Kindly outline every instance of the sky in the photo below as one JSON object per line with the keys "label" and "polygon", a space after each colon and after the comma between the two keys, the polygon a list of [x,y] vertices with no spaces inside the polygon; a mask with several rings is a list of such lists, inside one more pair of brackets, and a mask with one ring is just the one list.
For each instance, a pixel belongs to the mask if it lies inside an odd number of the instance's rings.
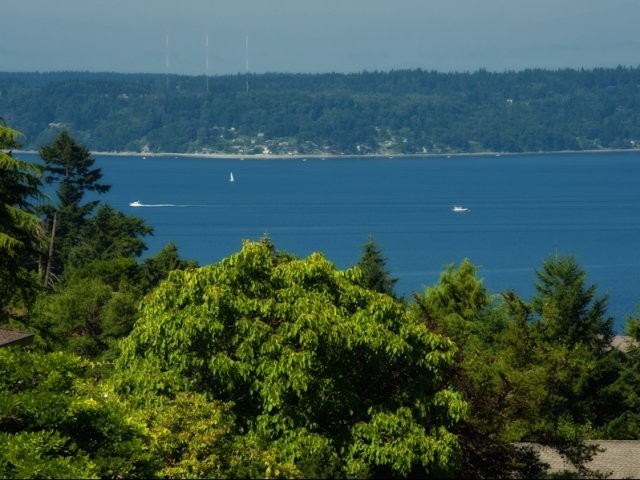
{"label": "sky", "polygon": [[252,73],[277,72],[308,73],[380,71],[418,68],[445,72],[486,70],[499,72],[532,68],[584,68],[640,65],[640,0],[0,0],[0,71],[71,71],[164,73],[194,75],[214,75],[244,73],[247,69]]}

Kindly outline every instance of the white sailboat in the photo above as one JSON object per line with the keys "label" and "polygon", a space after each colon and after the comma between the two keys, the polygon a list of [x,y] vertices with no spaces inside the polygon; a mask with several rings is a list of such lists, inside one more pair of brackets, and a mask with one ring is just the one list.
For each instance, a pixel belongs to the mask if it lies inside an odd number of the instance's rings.
{"label": "white sailboat", "polygon": [[233,172],[231,172],[229,178],[229,182],[232,182],[233,184],[234,180],[235,182]]}

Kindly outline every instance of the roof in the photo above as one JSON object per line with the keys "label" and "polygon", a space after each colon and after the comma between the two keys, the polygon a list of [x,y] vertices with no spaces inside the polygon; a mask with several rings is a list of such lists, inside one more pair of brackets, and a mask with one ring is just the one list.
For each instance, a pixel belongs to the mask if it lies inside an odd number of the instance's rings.
{"label": "roof", "polygon": [[0,328],[0,347],[5,347],[5,346],[18,344],[23,345],[32,343],[34,335],[33,333],[24,332],[12,329]]}
{"label": "roof", "polygon": [[[597,444],[603,451],[596,454],[592,461],[587,464],[587,468],[603,473],[609,478],[640,478],[640,440],[594,440],[585,442],[588,444]],[[565,470],[573,471],[572,466],[565,461],[553,448],[535,444],[525,444],[532,446],[539,454],[541,460],[550,465],[550,472],[559,472]]]}
{"label": "roof", "polygon": [[634,341],[633,337],[621,335],[615,335],[612,340],[611,345],[616,348],[626,353],[632,346],[636,346],[638,344]]}

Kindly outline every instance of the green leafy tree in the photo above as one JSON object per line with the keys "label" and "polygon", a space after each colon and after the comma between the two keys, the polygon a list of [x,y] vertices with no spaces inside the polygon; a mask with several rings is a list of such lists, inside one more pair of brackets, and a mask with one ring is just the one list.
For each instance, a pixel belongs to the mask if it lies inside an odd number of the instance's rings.
{"label": "green leafy tree", "polygon": [[208,400],[205,395],[191,392],[179,392],[174,398],[156,397],[150,405],[136,412],[138,420],[149,426],[150,449],[155,458],[162,460],[164,466],[160,472],[161,476],[172,478],[304,478],[301,470],[292,464],[278,461],[279,453],[274,448],[270,448],[254,436],[238,436],[235,416],[232,411],[234,404]]}
{"label": "green leafy tree", "polygon": [[30,329],[36,330],[44,341],[48,350],[62,349],[87,357],[95,357],[106,348],[100,340],[103,328],[103,311],[112,299],[114,291],[99,278],[78,278],[57,289],[51,294],[41,296],[36,303],[29,322]]}
{"label": "green leafy tree", "polygon": [[143,426],[129,420],[127,412],[114,396],[97,385],[94,380],[95,365],[76,356],[61,352],[43,354],[5,347],[0,352],[0,478],[121,478],[153,476],[160,465],[153,461],[146,446],[147,438]]}
{"label": "green leafy tree", "polygon": [[37,333],[36,343],[41,344],[48,350],[61,349],[91,358],[110,356],[115,353],[109,351],[116,346],[116,340],[125,336],[130,332],[138,315],[138,304],[146,292],[139,283],[140,267],[134,258],[121,258],[107,260],[96,260],[79,268],[67,272],[63,280],[54,290],[39,296],[33,308],[27,323],[29,329]]}
{"label": "green leafy tree", "polygon": [[101,169],[93,168],[95,161],[87,148],[77,143],[64,129],[53,141],[50,145],[42,146],[39,151],[40,156],[45,164],[45,182],[58,184],[57,195],[60,207],[72,206],[79,210],[78,214],[83,217],[92,212],[98,202],[92,201],[85,204],[81,203],[86,192],[93,191],[100,193],[106,193],[111,186],[98,183],[102,177]]}
{"label": "green leafy tree", "polygon": [[[91,358],[107,359],[116,355],[118,340],[130,332],[138,316],[139,301],[162,279],[167,277],[170,270],[187,268],[196,265],[180,258],[175,247],[170,245],[155,256],[145,260],[142,264],[138,264],[135,258],[118,256],[139,248],[140,243],[128,233],[121,233],[115,227],[105,232],[96,231],[91,244],[76,248],[78,254],[86,248],[87,260],[80,261],[81,265],[68,268],[55,289],[39,296],[25,324],[31,330],[37,333],[36,343],[48,350],[62,349]],[[116,218],[115,226],[120,225],[121,216],[110,209],[101,208],[95,218],[88,219],[88,225],[92,225],[103,210],[107,212],[108,220]],[[125,218],[125,222],[132,221],[136,230],[140,225],[138,220]],[[116,245],[107,246],[108,238],[116,238]],[[106,252],[98,247],[103,241]],[[88,262],[92,255],[101,257]]]}
{"label": "green leafy tree", "polygon": [[[5,314],[11,303],[23,304],[25,296],[31,299],[35,282],[33,271],[42,248],[42,225],[34,210],[32,202],[42,197],[40,177],[41,171],[37,165],[13,158],[11,150],[19,145],[17,141],[19,133],[0,122],[0,321]],[[18,292],[23,298],[22,302],[14,297]]]}
{"label": "green leafy tree", "polygon": [[367,288],[375,291],[394,296],[393,292],[397,279],[389,276],[389,272],[386,268],[386,260],[378,246],[371,236],[363,246],[363,252],[361,257],[356,265],[362,270],[363,285]]}
{"label": "green leafy tree", "polygon": [[145,299],[135,328],[122,344],[122,354],[116,364],[115,387],[145,405],[156,395],[172,397],[182,392],[200,393],[213,400],[232,404],[234,443],[259,447],[256,468],[246,475],[267,477],[294,468],[306,477],[439,475],[452,471],[457,462],[458,442],[451,428],[466,414],[467,405],[442,375],[451,365],[454,353],[451,342],[433,333],[407,315],[403,304],[390,297],[361,287],[361,270],[339,271],[319,253],[302,260],[279,255],[265,242],[245,242],[241,251],[217,264],[194,270],[174,271]]}
{"label": "green leafy tree", "polygon": [[149,426],[150,446],[154,456],[162,461],[163,467],[161,474],[167,478],[225,478],[228,470],[229,460],[233,457],[232,446],[233,418],[230,412],[230,405],[222,402],[208,401],[204,395],[190,392],[181,392],[171,399],[165,397],[156,399],[156,402],[137,412],[141,421]]}

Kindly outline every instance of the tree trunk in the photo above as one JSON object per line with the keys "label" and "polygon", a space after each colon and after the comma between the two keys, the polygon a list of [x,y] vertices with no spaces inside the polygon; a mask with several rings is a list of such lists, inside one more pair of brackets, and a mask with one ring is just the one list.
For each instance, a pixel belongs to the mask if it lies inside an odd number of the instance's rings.
{"label": "tree trunk", "polygon": [[50,281],[52,264],[52,260],[54,252],[54,243],[57,224],[57,211],[53,217],[50,239],[46,270],[44,278],[43,285],[46,288],[51,286]]}

